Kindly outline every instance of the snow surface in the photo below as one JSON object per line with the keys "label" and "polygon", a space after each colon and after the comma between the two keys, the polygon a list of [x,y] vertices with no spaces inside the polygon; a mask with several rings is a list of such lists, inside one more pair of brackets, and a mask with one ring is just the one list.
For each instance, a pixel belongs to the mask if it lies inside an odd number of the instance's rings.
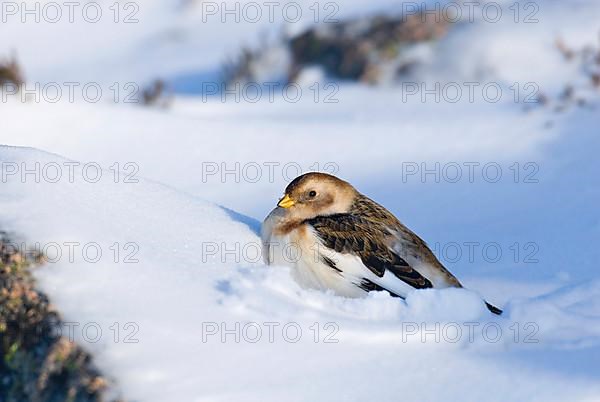
{"label": "snow surface", "polygon": [[[588,108],[568,108],[563,114],[540,108],[527,112],[508,95],[499,102],[422,102],[415,96],[404,102],[398,88],[366,87],[346,83],[339,86],[338,103],[315,103],[306,87],[321,75],[311,70],[300,101],[223,102],[195,94],[177,97],[169,110],[151,109],[103,101],[97,104],[6,101],[0,105],[0,143],[37,148],[0,147],[0,162],[28,166],[70,163],[59,154],[80,162],[73,182],[48,183],[12,175],[0,183],[0,229],[13,231],[28,243],[46,244],[72,242],[99,244],[104,254],[98,263],[87,263],[78,253],[72,263],[64,256],[36,272],[41,286],[69,322],[98,323],[104,333],[96,344],[76,333],[78,341],[91,350],[102,370],[113,378],[113,389],[128,400],[145,401],[333,400],[516,401],[599,401],[600,397],[600,279],[598,272],[600,223],[598,99],[592,99]],[[259,221],[270,211],[297,169],[333,171],[391,210],[432,246],[480,242],[474,261],[466,257],[441,259],[471,290],[417,291],[404,302],[379,293],[358,301],[298,288],[285,268],[267,269],[251,251],[257,249]],[[284,24],[200,24],[198,8],[177,2],[147,1],[141,9],[140,25],[0,24],[0,55],[16,48],[29,80],[41,82],[87,80],[109,83],[214,74],[226,56]],[[539,23],[526,25],[507,23],[467,23],[440,43],[419,77],[429,82],[496,81],[507,91],[513,82],[535,81],[546,94],[556,94],[579,75],[577,64],[564,62],[553,47],[558,34],[571,46],[597,45],[600,7],[593,2],[540,2]],[[474,182],[403,179],[405,163],[496,163],[502,167],[503,179],[494,184],[483,180],[478,169]],[[207,334],[215,322],[228,329],[257,322],[263,333],[258,343]],[[392,2],[340,2],[340,18],[393,8]],[[458,323],[464,332],[455,343],[426,333],[437,324]],[[538,165],[537,183],[513,182],[513,163]],[[105,169],[99,183],[82,181],[81,165],[95,161]],[[496,263],[481,257],[481,245],[499,243],[504,254]],[[303,333],[297,344],[283,338],[281,328],[290,322],[299,325]],[[492,317],[480,306],[480,294],[507,311],[502,317]],[[127,162],[138,168],[139,183],[124,183]],[[137,324],[136,343],[124,343],[127,322]],[[124,263],[127,243],[135,243],[137,263]],[[526,244],[537,245],[536,262],[525,262]],[[485,337],[481,327],[498,324],[503,336],[493,343],[495,325]],[[278,324],[272,344],[268,338],[268,322]],[[255,163],[261,167],[259,181],[247,179],[252,174]],[[222,168],[236,169],[239,175],[221,177]],[[480,323],[470,340],[466,323]],[[119,263],[113,262],[113,244],[119,243]],[[510,247],[517,242],[521,255],[515,261]],[[113,164],[124,170],[115,184]],[[117,343],[113,338],[113,323],[121,327]],[[323,342],[334,328],[336,344]],[[313,341],[313,323],[320,327],[318,342]],[[220,170],[215,176],[206,173],[215,164]],[[277,163],[271,176],[265,163]]]}
{"label": "snow surface", "polygon": [[[479,295],[466,290],[418,291],[403,302],[382,293],[355,300],[298,288],[285,268],[268,268],[237,253],[210,255],[205,247],[216,243],[225,251],[259,244],[256,225],[215,205],[153,182],[114,183],[113,172],[106,171],[98,183],[77,181],[83,173],[76,169],[74,184],[64,180],[57,183],[24,183],[19,176],[9,176],[0,191],[2,227],[28,234],[26,241],[64,244],[68,242],[95,243],[106,253],[97,263],[85,262],[79,245],[71,262],[65,255],[36,274],[68,322],[77,322],[76,339],[93,352],[101,369],[116,380],[119,391],[130,400],[153,401],[176,400],[352,400],[379,399],[462,400],[594,401],[600,394],[595,373],[578,374],[556,367],[540,367],[526,356],[578,353],[598,344],[600,337],[600,320],[589,315],[581,304],[600,297],[600,285],[563,290],[537,298],[512,300],[503,318],[492,317],[480,303]],[[66,159],[32,149],[1,147],[0,161],[20,164],[64,164]],[[116,242],[123,244],[134,241],[139,247],[138,263],[115,262],[109,248]],[[139,331],[131,338],[139,343],[124,343],[125,330],[115,342],[111,328],[115,322],[122,326],[134,322]],[[240,324],[240,343],[233,336],[209,332],[215,324],[233,330]],[[92,323],[104,333],[97,339],[95,328],[83,334],[83,326]],[[321,327],[317,343],[311,328],[315,322]],[[265,323],[276,325],[271,343]],[[514,324],[524,331],[515,343]],[[479,323],[470,338],[467,323]],[[255,327],[260,326],[262,337],[255,343]],[[296,330],[297,326],[303,331],[297,342]],[[324,342],[328,333],[336,343]],[[288,334],[280,328],[293,325]],[[540,330],[524,328],[530,323]],[[451,331],[460,326],[462,335]],[[525,335],[530,334],[532,343],[526,342]]]}

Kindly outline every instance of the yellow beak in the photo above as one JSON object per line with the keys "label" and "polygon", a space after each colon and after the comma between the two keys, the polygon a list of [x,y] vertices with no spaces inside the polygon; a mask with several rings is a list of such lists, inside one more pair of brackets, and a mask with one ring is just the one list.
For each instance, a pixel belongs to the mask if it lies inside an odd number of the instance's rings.
{"label": "yellow beak", "polygon": [[279,201],[278,206],[284,208],[288,208],[292,207],[295,203],[295,201],[289,197],[290,196],[286,194],[283,198]]}

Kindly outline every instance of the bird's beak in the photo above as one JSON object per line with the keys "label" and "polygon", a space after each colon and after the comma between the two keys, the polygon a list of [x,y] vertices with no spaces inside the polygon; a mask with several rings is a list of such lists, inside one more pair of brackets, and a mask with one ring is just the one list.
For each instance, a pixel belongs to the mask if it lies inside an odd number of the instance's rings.
{"label": "bird's beak", "polygon": [[292,207],[295,203],[295,201],[287,194],[278,202],[278,206],[286,209]]}

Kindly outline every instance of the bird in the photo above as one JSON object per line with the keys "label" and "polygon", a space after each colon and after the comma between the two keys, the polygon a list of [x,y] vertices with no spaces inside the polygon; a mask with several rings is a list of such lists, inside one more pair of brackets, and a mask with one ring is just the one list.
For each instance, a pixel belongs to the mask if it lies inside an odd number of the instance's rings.
{"label": "bird", "polygon": [[[409,229],[384,207],[358,191],[350,183],[330,174],[318,172],[308,172],[290,182],[278,204],[264,220],[261,230],[263,258],[267,265],[290,266],[293,277],[302,287],[330,291],[337,295],[352,298],[364,297],[371,291],[386,291],[393,297],[406,298],[408,294],[416,289],[439,288],[463,288],[458,279],[444,267],[424,241],[419,236]],[[502,310],[487,302],[482,301],[491,312],[497,315],[502,314]]]}

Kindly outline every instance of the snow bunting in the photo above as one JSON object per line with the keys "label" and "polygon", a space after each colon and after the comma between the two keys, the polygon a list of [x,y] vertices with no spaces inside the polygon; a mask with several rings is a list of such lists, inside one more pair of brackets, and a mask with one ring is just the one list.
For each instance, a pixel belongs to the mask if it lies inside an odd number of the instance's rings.
{"label": "snow bunting", "polygon": [[[411,290],[429,288],[462,287],[460,283],[439,261],[423,240],[401,223],[395,216],[382,206],[360,193],[350,184],[332,175],[321,173],[307,173],[295,179],[287,186],[284,196],[263,223],[262,234],[265,262],[270,265],[291,266],[294,277],[302,286],[324,290],[330,289],[340,296],[360,297],[371,291],[387,290],[392,296],[404,298]],[[487,309],[496,314],[501,314],[501,310],[486,302]]]}

